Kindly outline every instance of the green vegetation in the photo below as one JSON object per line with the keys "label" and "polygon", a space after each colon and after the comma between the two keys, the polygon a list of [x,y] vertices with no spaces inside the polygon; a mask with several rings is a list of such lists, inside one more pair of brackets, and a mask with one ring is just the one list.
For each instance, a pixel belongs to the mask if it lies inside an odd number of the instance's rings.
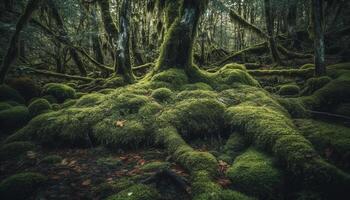
{"label": "green vegetation", "polygon": [[0,160],[15,159],[21,156],[25,155],[26,152],[34,150],[36,148],[35,145],[29,142],[15,142],[11,143],[5,144],[0,148]]}
{"label": "green vegetation", "polygon": [[28,106],[28,109],[31,117],[34,117],[46,112],[48,112],[52,110],[52,107],[50,103],[45,99],[38,99],[34,101]]}
{"label": "green vegetation", "polygon": [[23,106],[17,106],[4,110],[0,111],[0,126],[4,132],[10,132],[20,128],[27,123],[30,118],[30,116],[29,112],[27,108]]}
{"label": "green vegetation", "polygon": [[279,89],[277,93],[280,95],[286,96],[291,95],[298,95],[300,91],[300,90],[299,86],[293,84],[290,84],[286,85],[282,85]]}
{"label": "green vegetation", "polygon": [[56,98],[59,103],[63,103],[65,100],[75,98],[76,93],[75,90],[67,85],[63,84],[53,83],[49,83],[43,87],[43,94],[46,95],[50,95]]}
{"label": "green vegetation", "polygon": [[19,92],[12,88],[7,85],[0,85],[0,101],[13,101],[24,105],[25,101],[22,96],[21,96]]}
{"label": "green vegetation", "polygon": [[9,177],[0,182],[0,196],[3,198],[8,199],[12,199],[16,200],[25,199],[34,195],[37,190],[47,181],[46,177],[40,174],[36,173],[21,173]]}
{"label": "green vegetation", "polygon": [[113,195],[107,198],[107,200],[155,200],[160,199],[160,195],[159,194],[156,190],[151,187],[145,185],[139,184],[138,185],[134,185],[122,191],[115,195]]}
{"label": "green vegetation", "polygon": [[169,100],[171,100],[171,98],[173,94],[171,90],[166,88],[159,88],[155,90],[154,90],[151,95],[153,98],[160,102],[165,102]]}
{"label": "green vegetation", "polygon": [[64,159],[61,156],[57,155],[51,155],[44,157],[40,162],[40,163],[49,164],[55,164],[59,163]]}
{"label": "green vegetation", "polygon": [[153,162],[148,163],[144,165],[140,168],[140,169],[146,172],[151,171],[157,171],[167,169],[170,167],[170,163],[166,162],[155,161]]}

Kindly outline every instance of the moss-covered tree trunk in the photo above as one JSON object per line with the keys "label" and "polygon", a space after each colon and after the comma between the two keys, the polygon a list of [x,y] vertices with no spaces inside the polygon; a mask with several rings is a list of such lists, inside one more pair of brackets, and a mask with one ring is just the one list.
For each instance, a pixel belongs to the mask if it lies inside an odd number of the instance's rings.
{"label": "moss-covered tree trunk", "polygon": [[269,0],[264,0],[265,12],[265,17],[267,30],[269,38],[268,43],[269,41],[269,47],[270,51],[273,61],[274,62],[279,65],[281,64],[281,60],[278,52],[274,36],[274,21],[271,12],[271,1]]}
{"label": "moss-covered tree trunk", "polygon": [[21,32],[27,24],[31,17],[33,13],[37,8],[40,4],[41,0],[29,0],[23,13],[20,17],[16,25],[16,27],[15,31],[12,36],[8,47],[7,52],[2,60],[2,62],[0,72],[0,83],[3,83],[5,79],[7,73],[10,68],[11,64],[17,59],[19,52],[19,48],[20,34]]}
{"label": "moss-covered tree trunk", "polygon": [[[171,68],[177,68],[187,70],[192,67],[192,53],[194,41],[196,35],[199,18],[205,9],[208,3],[208,0],[184,0],[170,1],[166,1],[167,6],[166,23],[166,27],[169,27],[167,31],[166,37],[162,45],[158,63],[156,67],[156,71],[160,71],[165,70]],[[178,13],[176,17],[172,15],[177,12]]]}
{"label": "moss-covered tree trunk", "polygon": [[325,46],[324,41],[323,20],[323,0],[312,0],[312,11],[313,9],[312,15],[313,27],[314,41],[315,61],[314,59],[315,65],[315,74],[318,76],[322,76],[326,74],[325,59]]}

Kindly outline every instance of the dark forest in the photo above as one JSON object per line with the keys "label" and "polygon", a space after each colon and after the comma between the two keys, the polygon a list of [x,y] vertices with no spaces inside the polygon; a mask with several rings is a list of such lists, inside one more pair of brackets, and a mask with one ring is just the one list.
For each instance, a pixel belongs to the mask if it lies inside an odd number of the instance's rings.
{"label": "dark forest", "polygon": [[350,194],[350,1],[345,0],[0,0],[0,200],[99,199],[118,200],[347,200]]}

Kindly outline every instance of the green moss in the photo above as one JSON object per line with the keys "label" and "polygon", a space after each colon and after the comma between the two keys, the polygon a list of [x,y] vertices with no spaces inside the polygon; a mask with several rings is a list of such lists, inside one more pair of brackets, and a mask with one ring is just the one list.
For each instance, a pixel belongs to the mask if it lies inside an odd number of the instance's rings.
{"label": "green moss", "polygon": [[108,197],[107,200],[155,200],[160,199],[160,194],[153,188],[149,186],[141,184],[136,184],[138,185],[134,185],[122,191],[115,195]]}
{"label": "green moss", "polygon": [[209,99],[190,99],[188,100],[179,102],[168,110],[164,111],[160,117],[161,119],[174,125],[179,131],[182,135],[192,137],[198,137],[199,135],[216,134],[220,133],[223,123],[222,113],[224,112],[225,106],[221,103],[215,100]]}
{"label": "green moss", "polygon": [[250,75],[245,71],[243,70],[238,69],[222,68],[215,73],[210,75],[208,75],[210,79],[213,83],[214,85],[214,89],[222,90],[224,89],[228,89],[234,85],[240,84],[254,86],[259,86],[259,83]]}
{"label": "green moss", "polygon": [[341,125],[328,123],[319,121],[304,119],[294,120],[299,129],[308,140],[312,142],[312,143],[321,155],[328,159],[333,160],[333,162],[343,168],[350,169],[350,128]]}
{"label": "green moss", "polygon": [[168,162],[155,161],[153,162],[148,163],[144,165],[143,165],[140,169],[146,172],[154,171],[158,171],[162,170],[167,169],[170,167],[170,163]]}
{"label": "green moss", "polygon": [[308,68],[306,69],[291,69],[273,70],[250,70],[248,71],[251,75],[259,77],[264,76],[273,76],[292,77],[299,77],[306,78],[313,77],[314,75],[314,69]]}
{"label": "green moss", "polygon": [[343,103],[345,104],[341,104],[336,107],[333,111],[335,113],[340,115],[349,116],[350,118],[350,103]]}
{"label": "green moss", "polygon": [[9,103],[5,102],[0,102],[0,111],[6,110],[12,107]]}
{"label": "green moss", "polygon": [[115,101],[116,101],[116,105],[114,106],[118,107],[119,111],[125,114],[130,114],[137,113],[141,107],[145,105],[146,103],[150,101],[150,100],[148,97],[131,93],[123,93],[119,95],[118,96]]}
{"label": "green moss", "polygon": [[282,85],[279,89],[277,93],[280,95],[286,96],[297,95],[299,94],[300,90],[299,86],[292,84],[288,84],[286,85]]}
{"label": "green moss", "polygon": [[295,199],[298,200],[318,200],[323,199],[320,194],[315,193],[317,192],[311,191],[300,191],[302,192],[298,192],[295,196]]}
{"label": "green moss", "polygon": [[17,77],[19,78],[12,79],[9,84],[10,86],[11,87],[18,91],[20,95],[24,98],[26,102],[30,101],[32,98],[39,97],[40,93],[41,93],[41,89],[34,81],[34,80],[28,77]]}
{"label": "green moss", "polygon": [[95,193],[100,197],[98,198],[105,198],[112,195],[117,193],[130,187],[134,184],[129,178],[121,178],[116,181],[111,182],[107,183],[102,183],[93,189]]}
{"label": "green moss", "polygon": [[126,85],[125,81],[123,77],[119,76],[115,75],[117,76],[114,76],[106,80],[103,86],[103,87],[110,88],[115,88],[120,87]]}
{"label": "green moss", "polygon": [[192,90],[188,91],[186,90],[177,94],[176,99],[178,101],[180,101],[188,99],[214,99],[218,96],[216,92],[205,90]]}
{"label": "green moss", "polygon": [[162,106],[158,103],[154,102],[150,103],[149,103],[145,105],[140,108],[138,114],[141,116],[146,117],[148,116],[152,116],[156,114],[162,110]]}
{"label": "green moss", "polygon": [[120,122],[124,124],[121,126],[117,126],[116,120],[106,119],[98,123],[97,123],[93,129],[93,133],[98,142],[105,145],[112,147],[129,147],[136,148],[140,146],[148,143],[151,138],[149,136],[150,134],[146,128],[139,121],[133,120],[122,122]]}
{"label": "green moss", "polygon": [[164,82],[169,84],[174,88],[179,88],[184,85],[188,83],[188,78],[186,74],[183,70],[177,69],[171,69],[158,73],[152,77],[151,81],[156,82]]}
{"label": "green moss", "polygon": [[10,143],[3,145],[0,149],[0,160],[14,159],[19,157],[20,156],[24,155],[27,151],[31,151],[35,149],[35,145],[29,142],[12,142],[14,143]]}
{"label": "green moss", "polygon": [[112,157],[103,157],[98,159],[96,160],[98,161],[96,161],[98,165],[103,166],[110,168],[114,168],[121,165],[122,163],[122,161],[120,159]]}
{"label": "green moss", "polygon": [[297,118],[304,118],[309,117],[309,115],[303,104],[299,99],[291,98],[276,98],[276,99],[288,112],[292,117]]}
{"label": "green moss", "polygon": [[88,107],[98,105],[103,99],[104,95],[99,93],[91,93],[93,94],[88,94],[81,97],[75,104],[76,107]]}
{"label": "green moss", "polygon": [[328,84],[332,80],[331,78],[327,76],[322,76],[324,77],[317,77],[308,79],[303,90],[302,89],[302,94],[305,95],[310,95],[312,94],[319,89],[320,89],[324,86]]}
{"label": "green moss", "polygon": [[151,95],[153,98],[160,102],[165,102],[171,100],[171,98],[173,94],[173,93],[170,89],[164,88],[159,88],[155,90],[154,90]]}
{"label": "green moss", "polygon": [[224,155],[220,157],[223,160],[229,163],[232,163],[238,155],[240,155],[244,149],[246,149],[248,145],[247,142],[244,137],[243,137],[238,133],[232,133],[226,142],[226,143],[223,150]]}
{"label": "green moss", "polygon": [[228,170],[227,175],[230,179],[235,187],[239,190],[243,192],[251,194],[258,197],[262,199],[280,199],[282,195],[278,193],[282,187],[283,182],[281,172],[273,166],[273,161],[267,156],[252,149],[250,149],[243,154],[237,157],[234,163]]}
{"label": "green moss", "polygon": [[54,83],[48,83],[50,84],[46,84],[43,89],[43,94],[46,95],[51,95],[57,99],[59,103],[63,103],[66,100],[75,98],[76,93],[74,89],[64,84]]}
{"label": "green moss", "polygon": [[50,155],[45,157],[39,162],[43,163],[48,164],[55,164],[59,163],[63,160],[61,156],[57,155]]}
{"label": "green moss", "polygon": [[40,174],[36,173],[21,173],[9,177],[3,180],[0,184],[0,196],[5,199],[26,199],[31,196],[47,181],[46,177]]}
{"label": "green moss", "polygon": [[302,69],[314,69],[315,67],[315,65],[313,64],[304,64],[304,65],[299,68]]}
{"label": "green moss", "polygon": [[211,91],[214,89],[211,86],[205,83],[201,82],[196,82],[198,83],[187,84],[182,87],[182,90],[206,90]]}
{"label": "green moss", "polygon": [[7,85],[0,85],[0,101],[14,101],[20,103],[20,104],[24,104],[25,102],[24,98],[22,97],[18,91],[12,88]]}
{"label": "green moss", "polygon": [[0,127],[6,132],[10,132],[19,128],[20,128],[27,123],[30,118],[29,116],[29,112],[27,108],[23,106],[16,106],[6,110],[0,111]]}
{"label": "green moss", "polygon": [[50,103],[45,99],[38,99],[34,101],[28,106],[28,109],[31,117],[34,117],[43,113],[48,112],[53,109]]}
{"label": "green moss", "polygon": [[57,104],[58,102],[58,101],[54,96],[50,95],[44,95],[42,98],[47,100],[48,101],[52,104]]}
{"label": "green moss", "polygon": [[237,69],[245,71],[247,70],[245,66],[241,64],[235,63],[229,63],[231,64],[227,64],[222,68],[225,69]]}

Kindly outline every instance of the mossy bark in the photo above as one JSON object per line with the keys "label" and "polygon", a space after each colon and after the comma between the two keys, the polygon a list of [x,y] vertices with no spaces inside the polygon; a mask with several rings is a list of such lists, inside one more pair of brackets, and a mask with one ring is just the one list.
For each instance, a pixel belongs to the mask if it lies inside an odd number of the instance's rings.
{"label": "mossy bark", "polygon": [[167,9],[171,9],[172,13],[179,10],[177,17],[174,18],[170,17],[170,13],[167,14],[166,26],[169,27],[166,37],[162,45],[158,63],[156,67],[156,71],[161,71],[166,70],[172,68],[176,68],[183,69],[187,71],[192,67],[192,54],[193,46],[197,30],[198,22],[200,17],[208,3],[208,1],[198,0],[185,0],[181,1],[177,1],[172,3],[172,8],[168,7]]}
{"label": "mossy bark", "polygon": [[321,0],[313,0],[312,3],[312,15],[314,40],[315,61],[315,74],[318,76],[322,76],[326,74],[325,59],[325,45],[324,40],[323,19],[323,4]]}
{"label": "mossy bark", "polygon": [[1,65],[0,76],[0,83],[3,83],[5,79],[7,73],[10,68],[11,64],[15,61],[18,56],[19,50],[20,33],[27,24],[31,17],[33,13],[37,8],[40,4],[41,0],[29,0],[24,11],[16,25],[16,29],[11,38],[9,46],[7,52],[4,57]]}

